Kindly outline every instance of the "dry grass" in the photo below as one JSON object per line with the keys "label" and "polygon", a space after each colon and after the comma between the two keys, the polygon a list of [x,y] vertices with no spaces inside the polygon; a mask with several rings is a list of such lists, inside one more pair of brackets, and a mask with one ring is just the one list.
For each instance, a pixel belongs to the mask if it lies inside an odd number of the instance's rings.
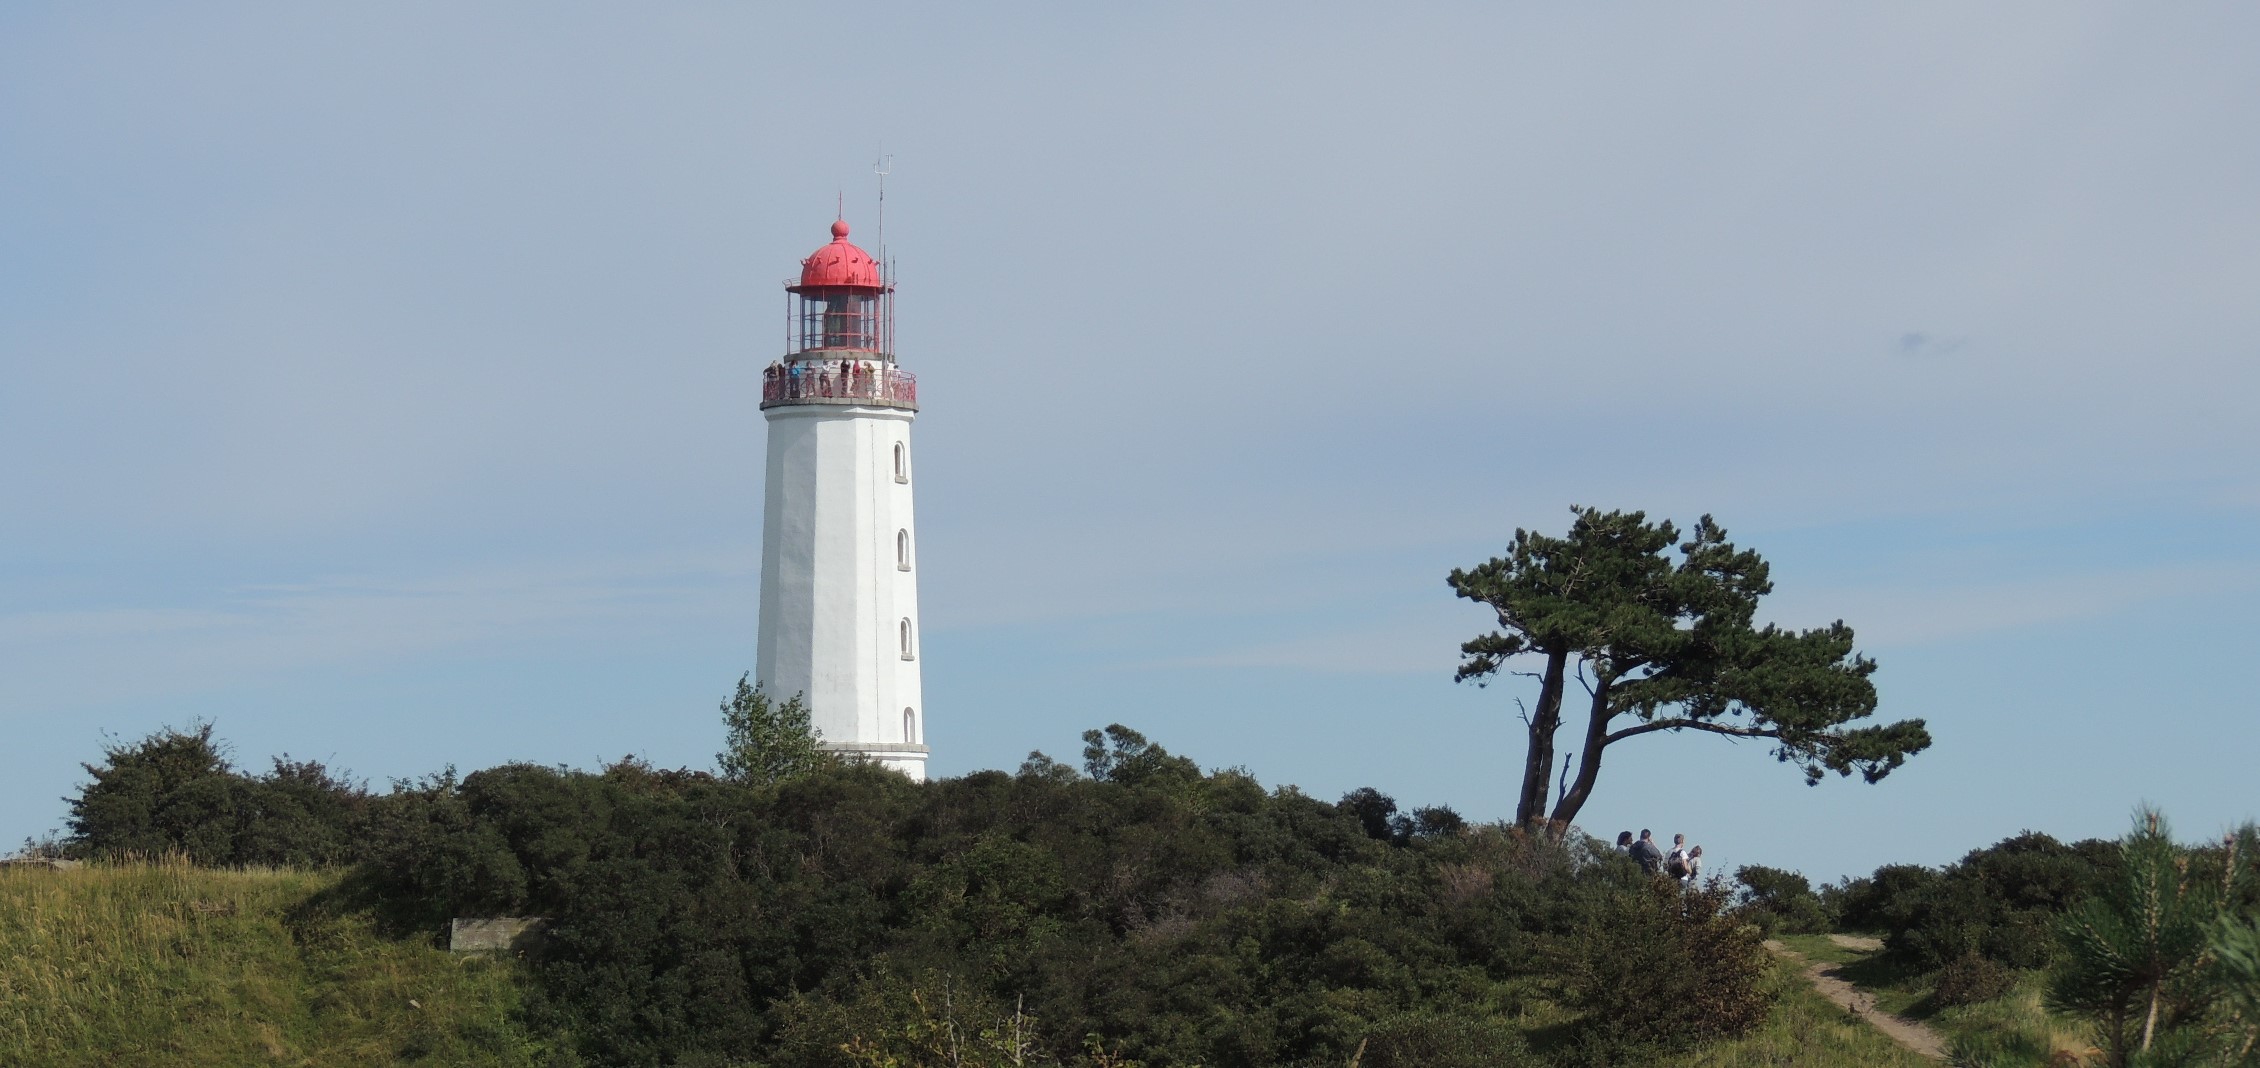
{"label": "dry grass", "polygon": [[508,963],[458,958],[424,944],[382,939],[365,915],[320,905],[340,876],[323,872],[198,869],[177,861],[74,869],[0,868],[0,1045],[10,1065],[377,1065],[420,1060],[449,1065],[539,1064],[543,1050],[513,1022],[518,996]]}

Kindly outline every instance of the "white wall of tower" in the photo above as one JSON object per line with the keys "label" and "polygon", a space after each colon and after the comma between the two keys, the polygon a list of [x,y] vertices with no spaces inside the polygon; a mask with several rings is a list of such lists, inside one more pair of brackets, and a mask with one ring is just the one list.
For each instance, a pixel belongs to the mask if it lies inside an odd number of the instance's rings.
{"label": "white wall of tower", "polygon": [[[923,653],[916,594],[917,561],[909,430],[915,413],[902,409],[824,404],[789,404],[769,408],[759,632],[756,683],[776,700],[803,693],[826,748],[865,756],[923,781],[925,712],[918,659]],[[898,476],[897,446],[904,463]]]}

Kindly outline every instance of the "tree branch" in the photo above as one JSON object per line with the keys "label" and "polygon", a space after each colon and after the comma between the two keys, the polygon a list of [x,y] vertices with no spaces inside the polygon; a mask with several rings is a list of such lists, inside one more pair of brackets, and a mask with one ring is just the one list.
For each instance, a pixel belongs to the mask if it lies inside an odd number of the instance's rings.
{"label": "tree branch", "polygon": [[1767,738],[1778,739],[1780,735],[1779,729],[1766,729],[1738,727],[1689,719],[1677,719],[1659,720],[1631,727],[1609,734],[1605,741],[1610,744],[1634,736],[1663,730],[1690,729],[1737,738]]}

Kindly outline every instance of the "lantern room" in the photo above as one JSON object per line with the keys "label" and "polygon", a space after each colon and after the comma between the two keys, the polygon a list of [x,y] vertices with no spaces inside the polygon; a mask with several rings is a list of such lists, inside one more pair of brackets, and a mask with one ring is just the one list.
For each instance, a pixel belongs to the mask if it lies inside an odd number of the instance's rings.
{"label": "lantern room", "polygon": [[789,297],[788,339],[792,360],[841,359],[878,360],[892,364],[891,287],[881,266],[867,252],[848,241],[849,225],[841,219],[831,224],[832,241],[803,260],[799,280],[786,286]]}

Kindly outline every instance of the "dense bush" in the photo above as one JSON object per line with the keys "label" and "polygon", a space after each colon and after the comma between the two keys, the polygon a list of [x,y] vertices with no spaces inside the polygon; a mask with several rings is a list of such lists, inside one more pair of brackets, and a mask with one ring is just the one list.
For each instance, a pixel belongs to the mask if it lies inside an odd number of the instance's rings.
{"label": "dense bush", "polygon": [[457,915],[548,916],[525,1012],[536,1030],[571,1036],[588,1062],[615,1065],[765,1064],[780,1068],[897,1064],[1208,1065],[1214,1068],[1360,1063],[1371,1067],[1540,1064],[1512,1023],[1526,1006],[1548,1003],[1549,1043],[1601,1063],[1647,1048],[1683,1048],[1753,1027],[1766,1012],[1765,959],[1753,929],[1724,913],[1721,887],[1684,892],[1590,841],[1552,842],[1427,807],[1401,814],[1392,798],[1363,789],[1332,805],[1232,770],[1209,773],[1120,726],[1087,734],[1081,770],[1035,753],[1016,775],[993,771],[921,784],[875,767],[831,760],[768,762],[757,745],[732,777],[621,762],[594,773],[523,764],[401,782],[379,797],[339,784],[317,766],[285,763],[257,778],[231,769],[204,728],[114,749],[76,805],[78,849],[181,850],[208,862],[355,860],[350,893],[400,931],[429,935]]}
{"label": "dense bush", "polygon": [[70,802],[66,851],[79,857],[183,855],[203,865],[319,865],[353,860],[359,831],[370,801],[365,789],[332,775],[321,763],[277,757],[269,773],[256,776],[235,769],[212,736],[212,725],[204,722],[188,730],[162,729],[137,743],[106,745],[102,765],[82,765],[91,779]]}
{"label": "dense bush", "polygon": [[2053,958],[2056,919],[2083,901],[2117,872],[2117,846],[2108,841],[2092,840],[2066,845],[2047,835],[2028,831],[1972,853],[1940,871],[1906,864],[1881,867],[1871,876],[1830,888],[1824,899],[1843,927],[1882,933],[1888,955],[1903,967],[1928,973],[1973,954],[2011,968],[2031,969],[2044,966]]}
{"label": "dense bush", "polygon": [[1943,877],[1937,869],[1911,864],[1889,864],[1878,868],[1871,876],[1851,878],[1820,890],[1824,908],[1834,915],[1838,926],[1847,930],[1886,933],[1908,922],[1912,917],[1904,906],[1927,894]]}
{"label": "dense bush", "polygon": [[1503,1020],[1410,1011],[1373,1022],[1362,1053],[1352,1052],[1359,1065],[1374,1068],[1517,1068],[1544,1063],[1529,1051],[1522,1034]]}
{"label": "dense bush", "polygon": [[1763,1022],[1772,1000],[1762,981],[1773,963],[1752,931],[1724,908],[1729,898],[1722,881],[1684,892],[1669,880],[1648,880],[1639,893],[1573,897],[1586,909],[1563,941],[1566,1003],[1587,1013],[1587,1034],[1613,1045],[1681,1048],[1702,1040],[1741,1034]]}
{"label": "dense bush", "polygon": [[929,1062],[933,1042],[953,1042],[961,1061],[1025,1042],[1031,1063],[1342,1064],[1364,1043],[1364,1064],[1512,1064],[1525,1054],[1502,1021],[1535,995],[1581,1010],[1589,1043],[1686,1045],[1753,1026],[1764,1013],[1762,956],[1752,932],[1720,915],[1717,892],[1684,895],[1586,842],[1567,848],[1430,809],[1399,818],[1392,800],[1364,790],[1335,806],[1228,771],[1209,774],[1120,727],[1092,733],[1081,774],[1038,754],[1015,775],[992,771],[920,785],[871,766],[829,766],[771,786],[622,763],[595,775],[519,764],[411,785],[374,804],[364,889],[423,922],[454,914],[527,913],[551,917],[535,1015],[580,1037],[591,1060],[609,1064],[685,1063],[770,1047],[777,1068]]}
{"label": "dense bush", "polygon": [[1834,923],[1823,901],[1801,873],[1762,866],[1751,865],[1738,868],[1734,878],[1740,889],[1734,909],[1738,916],[1755,924],[1765,933],[1815,933],[1830,930]]}
{"label": "dense bush", "polygon": [[1938,1007],[1966,1006],[2003,997],[2015,986],[2017,970],[1970,951],[1941,968],[1933,981],[1930,999]]}

